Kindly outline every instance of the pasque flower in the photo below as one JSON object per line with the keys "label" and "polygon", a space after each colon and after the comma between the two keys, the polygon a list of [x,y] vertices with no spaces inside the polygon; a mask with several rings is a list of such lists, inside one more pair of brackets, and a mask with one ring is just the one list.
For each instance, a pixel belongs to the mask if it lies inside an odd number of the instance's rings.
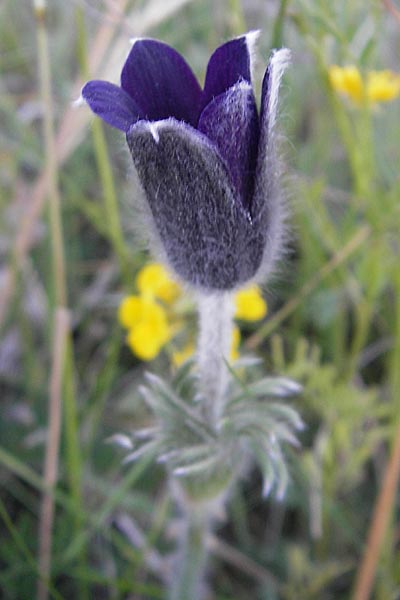
{"label": "pasque flower", "polygon": [[94,112],[110,125],[124,131],[143,194],[143,204],[149,216],[150,229],[149,235],[157,253],[182,280],[203,291],[233,289],[263,274],[270,269],[280,251],[284,211],[280,197],[273,131],[276,118],[279,83],[289,58],[289,51],[285,49],[273,52],[262,83],[261,104],[258,112],[251,80],[251,52],[255,34],[251,33],[226,43],[215,50],[209,61],[203,90],[183,57],[166,44],[152,39],[139,39],[135,41],[122,70],[120,87],[105,81],[90,81],[83,88],[82,97]]}

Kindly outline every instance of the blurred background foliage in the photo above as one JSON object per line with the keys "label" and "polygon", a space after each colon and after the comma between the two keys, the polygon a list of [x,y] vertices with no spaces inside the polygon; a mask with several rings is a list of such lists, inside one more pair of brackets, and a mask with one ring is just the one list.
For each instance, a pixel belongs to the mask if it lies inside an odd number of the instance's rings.
{"label": "blurred background foliage", "polygon": [[[302,448],[290,454],[291,484],[284,502],[262,499],[260,474],[256,471],[232,496],[228,518],[210,541],[213,566],[210,599],[317,599],[346,598],[387,600],[400,598],[400,560],[397,483],[400,460],[400,202],[400,98],[380,102],[389,92],[387,78],[375,100],[363,91],[371,72],[387,70],[400,73],[400,5],[374,0],[135,0],[49,2],[46,23],[52,79],[52,99],[41,96],[38,73],[37,21],[30,1],[3,0],[0,6],[0,382],[1,386],[0,451],[0,596],[7,599],[32,599],[38,575],[38,539],[46,434],[51,424],[48,411],[49,377],[55,356],[53,310],[59,304],[51,219],[47,207],[46,154],[41,124],[53,106],[56,136],[53,160],[59,181],[71,334],[67,336],[63,383],[63,410],[51,558],[52,578],[48,593],[51,598],[164,598],[161,575],[168,573],[175,518],[162,469],[144,460],[121,467],[122,452],[104,441],[112,434],[152,423],[136,391],[146,369],[165,375],[173,371],[173,353],[195,336],[195,316],[188,296],[174,307],[184,340],[178,349],[169,342],[150,364],[131,354],[116,314],[122,298],[135,292],[135,278],[150,258],[134,234],[135,215],[129,211],[129,161],[119,134],[93,120],[87,109],[71,107],[85,78],[103,78],[116,82],[132,36],[148,35],[165,40],[184,55],[202,82],[209,53],[223,41],[250,29],[261,29],[254,79],[259,98],[261,80],[271,47],[290,46],[294,64],[285,78],[280,125],[287,176],[284,183],[290,200],[292,236],[289,251],[275,279],[264,287],[269,312],[262,322],[241,322],[241,355],[254,353],[262,359],[266,372],[293,377],[304,385],[304,394],[294,402],[308,427],[301,435]],[[350,78],[340,84],[331,67],[355,66]],[[366,572],[376,576],[374,583],[362,588]]]}

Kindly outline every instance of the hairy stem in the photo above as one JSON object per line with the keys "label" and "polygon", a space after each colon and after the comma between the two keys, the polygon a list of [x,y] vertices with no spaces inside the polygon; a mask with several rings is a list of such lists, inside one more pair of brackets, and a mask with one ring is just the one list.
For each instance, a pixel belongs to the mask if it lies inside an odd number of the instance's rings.
{"label": "hairy stem", "polygon": [[[233,306],[232,293],[225,292],[198,296],[199,326],[197,361],[201,399],[204,418],[212,429],[216,431],[226,401],[229,372],[227,366],[231,344],[233,321]],[[183,491],[179,500],[183,514],[176,564],[170,586],[170,600],[201,600],[205,595],[205,576],[207,557],[206,539],[212,528],[213,517],[215,516],[215,507],[213,503],[202,503],[198,505],[190,503]]]}
{"label": "hairy stem", "polygon": [[218,429],[218,423],[224,407],[229,376],[227,365],[230,352],[233,324],[233,296],[231,292],[226,292],[198,297],[199,321],[198,352],[197,358],[200,390],[202,397],[205,418],[213,429]]}
{"label": "hairy stem", "polygon": [[182,533],[177,559],[177,568],[173,573],[171,583],[170,600],[200,600],[204,597],[205,575],[207,556],[206,541],[210,526],[208,517],[206,516],[205,511],[193,509],[187,511]]}

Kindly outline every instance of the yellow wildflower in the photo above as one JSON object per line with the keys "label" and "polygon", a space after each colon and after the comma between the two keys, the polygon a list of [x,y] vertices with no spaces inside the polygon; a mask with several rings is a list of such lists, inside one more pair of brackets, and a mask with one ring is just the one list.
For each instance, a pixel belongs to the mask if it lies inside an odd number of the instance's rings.
{"label": "yellow wildflower", "polygon": [[151,360],[159,353],[162,347],[170,338],[170,331],[165,310],[150,296],[143,295],[139,296],[129,296],[124,299],[120,305],[118,317],[121,324],[128,329],[127,342],[132,351],[140,358],[144,360]]}
{"label": "yellow wildflower", "polygon": [[267,314],[267,305],[261,294],[260,288],[256,285],[253,285],[238,292],[235,297],[235,317],[242,320],[255,321],[262,319]]}
{"label": "yellow wildflower", "polygon": [[[163,266],[157,263],[150,263],[140,270],[136,279],[138,294],[125,297],[121,302],[118,313],[118,319],[122,326],[128,330],[127,343],[135,355],[144,360],[151,360],[156,357],[164,345],[175,335],[174,328],[169,325],[166,310],[156,300],[160,299],[167,303],[172,303],[178,296],[180,292],[179,286],[172,280]],[[254,285],[236,293],[235,299],[236,309],[235,317],[242,320],[255,321],[263,318],[268,310],[258,286]],[[172,359],[175,366],[179,366],[194,353],[194,345],[189,343],[186,347],[173,353]],[[240,330],[236,326],[233,331],[230,360],[234,361],[239,358]]]}
{"label": "yellow wildflower", "polygon": [[383,70],[381,71],[372,71],[368,73],[367,78],[367,87],[366,85],[368,99],[373,102],[387,102],[394,99],[400,95],[400,76],[388,70]]}
{"label": "yellow wildflower", "polygon": [[365,100],[372,103],[381,102],[388,102],[400,96],[400,76],[388,70],[376,71],[369,71],[364,79],[357,67],[353,66],[340,67],[336,65],[332,65],[329,70],[329,77],[331,85],[334,90],[347,96],[354,102],[358,104]]}
{"label": "yellow wildflower", "polygon": [[165,320],[158,321],[157,319],[151,318],[151,319],[140,322],[137,326],[128,331],[127,342],[134,354],[143,360],[152,360],[158,355],[163,346],[169,340],[169,330],[167,321]]}
{"label": "yellow wildflower", "polygon": [[364,95],[364,86],[360,72],[355,66],[351,66],[341,67],[333,65],[329,70],[330,83],[335,90],[348,96],[355,102],[361,102]]}
{"label": "yellow wildflower", "polygon": [[122,326],[128,329],[133,327],[140,321],[141,315],[143,311],[143,299],[139,296],[130,295],[124,298],[121,303],[119,307],[118,314],[118,320]]}
{"label": "yellow wildflower", "polygon": [[164,266],[158,263],[149,263],[141,269],[136,278],[136,284],[139,291],[144,294],[150,294],[160,299],[169,305],[174,302],[180,293],[180,288],[176,282],[171,278]]}

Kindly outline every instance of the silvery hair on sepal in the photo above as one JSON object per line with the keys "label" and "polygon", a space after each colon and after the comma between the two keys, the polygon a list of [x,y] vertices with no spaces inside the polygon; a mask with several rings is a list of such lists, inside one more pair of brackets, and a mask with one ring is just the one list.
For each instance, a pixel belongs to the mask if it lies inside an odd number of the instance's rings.
{"label": "silvery hair on sepal", "polygon": [[251,33],[228,42],[214,52],[209,61],[203,91],[185,60],[175,50],[156,40],[142,39],[135,42],[122,70],[121,87],[102,81],[90,81],[83,87],[82,95],[93,111],[111,125],[124,131],[141,188],[144,212],[148,214],[149,237],[179,279],[203,291],[221,291],[233,289],[270,272],[282,249],[285,211],[280,186],[275,136],[279,85],[290,56],[287,48],[273,52],[263,80],[260,113],[257,108],[251,81],[251,48],[255,35]]}

